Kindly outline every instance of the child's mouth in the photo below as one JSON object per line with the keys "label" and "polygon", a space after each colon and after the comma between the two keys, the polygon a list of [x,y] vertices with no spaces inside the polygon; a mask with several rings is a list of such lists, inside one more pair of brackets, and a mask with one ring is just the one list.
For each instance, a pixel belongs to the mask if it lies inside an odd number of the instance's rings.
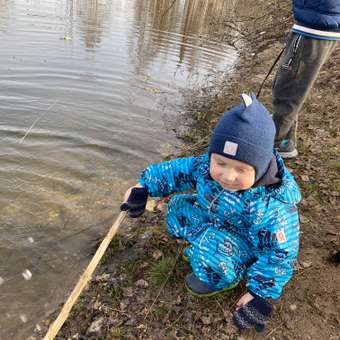
{"label": "child's mouth", "polygon": [[221,186],[230,190],[235,190],[237,189],[236,185],[228,183],[226,183],[222,181],[220,181]]}

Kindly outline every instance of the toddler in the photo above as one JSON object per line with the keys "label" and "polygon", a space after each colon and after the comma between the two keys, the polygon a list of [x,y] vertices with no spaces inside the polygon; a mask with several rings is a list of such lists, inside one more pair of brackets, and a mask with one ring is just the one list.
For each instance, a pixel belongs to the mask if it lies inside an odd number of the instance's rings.
{"label": "toddler", "polygon": [[253,95],[249,96],[242,95],[243,103],[233,108],[222,116],[212,132],[208,153],[197,157],[180,158],[149,166],[140,175],[139,184],[129,189],[126,193],[121,209],[128,210],[131,217],[137,217],[143,214],[148,196],[155,197],[163,197],[175,193],[169,202],[166,217],[168,231],[173,237],[184,239],[190,244],[184,251],[184,255],[190,263],[192,271],[185,279],[185,285],[192,294],[199,296],[212,296],[234,288],[242,279],[246,281],[247,291],[237,303],[233,318],[236,325],[241,329],[254,327],[258,331],[262,331],[272,310],[270,299],[277,299],[281,296],[283,287],[291,278],[299,247],[299,225],[297,205],[301,198],[297,183],[286,168],[282,159],[274,149],[275,126],[267,110]]}

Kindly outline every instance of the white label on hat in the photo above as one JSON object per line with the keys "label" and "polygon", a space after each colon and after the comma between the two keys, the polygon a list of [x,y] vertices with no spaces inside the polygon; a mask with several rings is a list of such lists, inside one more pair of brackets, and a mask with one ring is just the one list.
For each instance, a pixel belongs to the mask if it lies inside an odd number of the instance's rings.
{"label": "white label on hat", "polygon": [[241,94],[243,100],[246,107],[250,106],[252,103],[252,98],[248,95],[243,93],[242,96]]}
{"label": "white label on hat", "polygon": [[223,153],[234,156],[236,155],[238,147],[238,144],[233,142],[227,141],[226,141],[224,146]]}

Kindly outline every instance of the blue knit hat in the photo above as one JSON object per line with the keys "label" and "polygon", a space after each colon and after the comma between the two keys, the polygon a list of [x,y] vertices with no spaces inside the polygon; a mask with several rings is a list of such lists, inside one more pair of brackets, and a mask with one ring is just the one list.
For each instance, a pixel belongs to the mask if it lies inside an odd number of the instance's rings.
{"label": "blue knit hat", "polygon": [[254,94],[250,96],[243,94],[242,98],[244,102],[228,111],[223,115],[213,130],[209,150],[209,154],[216,153],[231,159],[238,160],[254,167],[256,171],[255,182],[265,174],[273,155],[275,131],[275,125],[268,111],[256,98]]}

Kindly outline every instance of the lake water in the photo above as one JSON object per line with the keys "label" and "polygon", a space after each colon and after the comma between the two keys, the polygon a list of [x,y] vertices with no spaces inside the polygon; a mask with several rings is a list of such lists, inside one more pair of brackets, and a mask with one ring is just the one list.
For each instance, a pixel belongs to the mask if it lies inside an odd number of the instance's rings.
{"label": "lake water", "polygon": [[172,129],[182,104],[181,91],[205,83],[205,76],[217,70],[231,72],[238,59],[236,51],[222,40],[215,24],[244,10],[246,1],[202,0],[0,0],[0,245],[0,339],[22,339],[30,335],[34,327],[66,297],[89,260],[92,242],[110,227],[118,212],[119,203],[125,190],[136,181],[138,173],[149,163],[162,160],[162,156],[180,146]]}

